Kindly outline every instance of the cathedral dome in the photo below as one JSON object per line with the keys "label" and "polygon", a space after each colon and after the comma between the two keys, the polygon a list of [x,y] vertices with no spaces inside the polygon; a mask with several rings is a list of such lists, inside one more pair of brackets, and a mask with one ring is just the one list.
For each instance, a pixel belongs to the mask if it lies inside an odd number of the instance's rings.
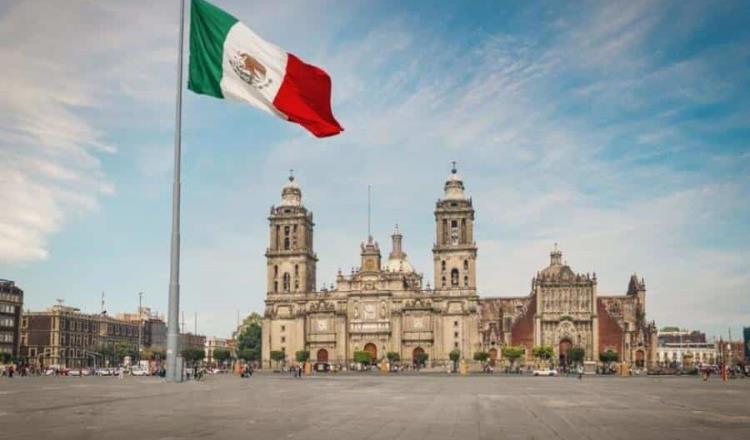
{"label": "cathedral dome", "polygon": [[413,266],[408,262],[406,253],[402,249],[402,240],[403,236],[399,230],[398,226],[397,224],[391,237],[392,239],[392,251],[390,252],[388,262],[384,265],[383,269],[392,272],[415,272]]}
{"label": "cathedral dome", "polygon": [[385,264],[384,269],[391,272],[407,272],[411,273],[415,272],[413,266],[404,258],[400,258],[397,257],[393,258],[389,258],[388,262]]}
{"label": "cathedral dome", "polygon": [[575,277],[575,274],[570,267],[562,262],[562,252],[558,248],[555,242],[555,248],[550,254],[550,265],[541,271],[540,274],[545,277],[557,278],[562,276],[566,278]]}

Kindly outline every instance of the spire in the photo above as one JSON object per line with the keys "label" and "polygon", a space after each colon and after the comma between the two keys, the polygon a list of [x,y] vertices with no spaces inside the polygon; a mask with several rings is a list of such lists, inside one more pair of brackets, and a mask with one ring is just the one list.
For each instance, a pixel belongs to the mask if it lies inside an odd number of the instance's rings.
{"label": "spire", "polygon": [[371,185],[368,185],[368,189],[367,210],[367,229],[368,243],[372,243],[371,224]]}
{"label": "spire", "polygon": [[562,253],[558,248],[558,244],[556,243],[555,242],[553,251],[550,253],[550,257],[551,261],[550,264],[553,266],[557,266],[562,265]]}
{"label": "spire", "polygon": [[402,239],[403,237],[398,228],[398,224],[396,224],[394,231],[391,237],[392,239],[392,250],[389,255],[389,259],[405,259],[406,255],[402,249]]}

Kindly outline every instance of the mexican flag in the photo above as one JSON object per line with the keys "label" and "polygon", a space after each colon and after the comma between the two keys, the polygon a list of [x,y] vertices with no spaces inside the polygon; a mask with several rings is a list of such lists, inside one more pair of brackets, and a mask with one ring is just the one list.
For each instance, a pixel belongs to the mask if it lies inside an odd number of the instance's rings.
{"label": "mexican flag", "polygon": [[331,80],[327,73],[318,67],[307,64],[294,55],[264,40],[231,15],[203,0],[192,0],[191,15],[189,72],[188,89],[200,94],[246,102],[256,107],[303,126],[318,138],[339,134],[343,129],[333,116],[331,108]]}

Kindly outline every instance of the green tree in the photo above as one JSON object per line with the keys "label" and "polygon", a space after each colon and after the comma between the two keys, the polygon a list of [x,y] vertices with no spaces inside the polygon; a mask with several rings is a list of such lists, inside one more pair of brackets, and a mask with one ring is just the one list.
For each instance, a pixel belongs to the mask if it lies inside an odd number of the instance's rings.
{"label": "green tree", "polygon": [[110,342],[100,343],[96,350],[105,359],[109,360],[114,366],[122,363],[127,355],[133,359],[135,359],[137,352],[136,348],[129,344],[122,342],[118,342],[108,341]]}
{"label": "green tree", "polygon": [[212,356],[215,362],[219,364],[223,364],[231,358],[231,354],[230,350],[223,348],[215,348]]}
{"label": "green tree", "polygon": [[579,364],[584,360],[585,356],[585,349],[581,347],[574,347],[570,349],[569,353],[570,359],[572,363]]}
{"label": "green tree", "polygon": [[238,352],[237,357],[245,361],[254,361],[258,360],[257,354],[255,350],[246,348],[242,349],[239,349]]}
{"label": "green tree", "polygon": [[489,354],[486,352],[475,352],[472,358],[476,361],[482,362],[486,362],[489,358]]}
{"label": "green tree", "polygon": [[301,363],[305,363],[310,357],[310,351],[300,350],[295,353],[295,358],[297,362]]}
{"label": "green tree", "polygon": [[609,367],[612,362],[616,362],[619,360],[619,356],[617,352],[613,350],[607,350],[607,351],[600,353],[599,358],[601,362],[605,364]]}
{"label": "green tree", "polygon": [[372,361],[372,357],[370,352],[364,351],[355,351],[354,354],[354,362],[356,362],[365,365],[369,365]]}
{"label": "green tree", "polygon": [[516,360],[523,356],[525,352],[524,347],[520,346],[508,346],[502,348],[502,354],[504,358],[508,359],[511,363],[511,368],[513,368]]}
{"label": "green tree", "polygon": [[532,353],[535,358],[543,360],[548,360],[553,357],[554,351],[551,346],[537,346],[532,349]]}
{"label": "green tree", "polygon": [[387,352],[386,356],[390,363],[400,362],[400,357],[399,353],[395,352]]}
{"label": "green tree", "polygon": [[195,366],[199,362],[205,358],[205,350],[200,348],[196,348],[186,348],[181,351],[181,355],[188,366]]}
{"label": "green tree", "polygon": [[449,357],[450,359],[453,363],[453,371],[457,371],[457,364],[461,356],[461,354],[460,350],[456,349],[454,349],[449,353]]}
{"label": "green tree", "polygon": [[5,364],[10,363],[12,357],[10,353],[6,353],[2,352],[4,353],[0,353],[0,364]]}
{"label": "green tree", "polygon": [[237,356],[247,361],[256,361],[260,360],[262,351],[262,329],[261,325],[262,317],[256,313],[253,313],[244,320],[239,335],[237,336],[238,344],[238,352],[242,352],[242,350],[250,350],[249,352],[245,352],[245,356]]}
{"label": "green tree", "polygon": [[417,366],[424,367],[429,357],[430,356],[426,353],[418,353],[414,355],[414,362]]}
{"label": "green tree", "polygon": [[285,361],[286,357],[286,353],[284,351],[278,350],[274,350],[270,352],[270,354],[271,360],[275,361],[277,365],[277,370],[279,367],[280,362]]}

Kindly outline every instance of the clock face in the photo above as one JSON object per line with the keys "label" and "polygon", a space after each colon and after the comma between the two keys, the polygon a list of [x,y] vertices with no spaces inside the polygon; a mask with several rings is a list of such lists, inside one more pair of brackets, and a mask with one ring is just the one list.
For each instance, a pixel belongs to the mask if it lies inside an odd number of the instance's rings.
{"label": "clock face", "polygon": [[424,325],[423,322],[424,321],[420,318],[413,320],[413,327],[416,329],[422,329]]}
{"label": "clock face", "polygon": [[316,327],[318,331],[326,331],[328,328],[328,324],[326,320],[317,320],[316,323]]}

